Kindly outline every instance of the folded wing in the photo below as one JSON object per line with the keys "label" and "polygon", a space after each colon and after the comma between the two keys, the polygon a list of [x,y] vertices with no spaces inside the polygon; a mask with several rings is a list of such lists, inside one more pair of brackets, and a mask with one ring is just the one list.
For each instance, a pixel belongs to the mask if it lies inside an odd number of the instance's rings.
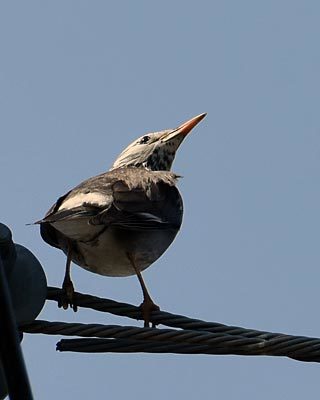
{"label": "folded wing", "polygon": [[177,176],[169,172],[161,172],[155,173],[135,168],[113,170],[85,181],[62,197],[50,209],[44,219],[37,221],[41,226],[41,234],[44,240],[55,247],[59,247],[59,233],[67,238],[86,242],[92,240],[104,230],[112,226],[118,227],[119,229],[140,230],[179,229],[182,219],[182,202],[181,197],[175,185]]}

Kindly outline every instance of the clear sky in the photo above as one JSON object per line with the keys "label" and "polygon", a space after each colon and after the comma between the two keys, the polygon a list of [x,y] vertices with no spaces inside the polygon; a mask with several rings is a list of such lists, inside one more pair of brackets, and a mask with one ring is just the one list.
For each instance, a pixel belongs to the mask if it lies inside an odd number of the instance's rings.
{"label": "clear sky", "polygon": [[[115,1],[54,1],[2,2],[0,8],[1,61],[0,65],[1,137],[0,158],[2,221],[12,228],[15,241],[29,247],[43,264],[50,286],[60,286],[63,278],[65,255],[41,241],[38,227],[24,225],[40,218],[58,197],[86,178],[107,170],[121,150],[135,138],[147,132],[173,127],[199,113],[208,112],[208,116],[181,146],[172,170],[184,176],[179,185],[184,199],[185,213],[182,230],[169,250],[144,275],[151,294],[163,310],[212,321],[264,330],[320,337],[319,173],[320,155],[320,49],[320,3],[316,1],[275,0],[265,1]],[[55,352],[57,337],[24,335],[23,348],[35,399],[139,398],[144,399],[185,398],[308,399],[319,398],[319,366],[281,358],[267,358],[125,354],[93,355]],[[136,278],[109,278],[91,274],[75,266],[72,273],[78,291],[136,304],[141,302],[140,288]],[[59,310],[55,304],[47,304],[40,315],[41,319],[114,324],[134,324],[129,320],[83,310],[76,313]]]}

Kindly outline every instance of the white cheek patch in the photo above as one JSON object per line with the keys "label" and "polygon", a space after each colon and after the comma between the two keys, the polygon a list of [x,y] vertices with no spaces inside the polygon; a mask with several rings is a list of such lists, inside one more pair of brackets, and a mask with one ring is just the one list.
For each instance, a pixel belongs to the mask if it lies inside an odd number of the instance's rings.
{"label": "white cheek patch", "polygon": [[88,193],[79,193],[67,199],[63,202],[59,208],[59,211],[64,210],[72,209],[81,206],[85,203],[90,204],[101,206],[104,206],[108,204],[108,200],[109,200],[107,196],[97,192],[92,192]]}

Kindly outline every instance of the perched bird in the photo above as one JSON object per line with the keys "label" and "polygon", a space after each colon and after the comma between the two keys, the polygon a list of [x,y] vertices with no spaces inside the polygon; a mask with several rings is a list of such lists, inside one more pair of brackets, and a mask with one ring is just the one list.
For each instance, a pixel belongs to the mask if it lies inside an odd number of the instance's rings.
{"label": "perched bird", "polygon": [[149,326],[150,313],[154,310],[159,310],[152,300],[144,282],[141,273],[161,256],[173,241],[181,226],[183,213],[183,204],[181,196],[176,186],[178,176],[170,171],[177,150],[188,133],[204,118],[206,114],[200,114],[174,129],[147,134],[139,138],[129,145],[117,158],[109,171],[84,181],[57,200],[42,220],[36,222],[40,227],[41,235],[45,242],[62,250],[67,256],[65,276],[62,287],[64,294],[59,305],[66,309],[70,305],[76,312],[76,305],[73,298],[74,290],[70,275],[71,261],[87,270],[104,276],[124,276],[137,275],[143,292],[143,301],[141,305],[145,326]]}

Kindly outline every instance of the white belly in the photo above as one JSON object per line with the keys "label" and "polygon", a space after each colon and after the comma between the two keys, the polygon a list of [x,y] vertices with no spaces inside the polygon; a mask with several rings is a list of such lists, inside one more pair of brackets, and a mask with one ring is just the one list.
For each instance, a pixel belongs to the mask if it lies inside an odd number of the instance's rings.
{"label": "white belly", "polygon": [[135,260],[136,267],[141,271],[148,267],[161,256],[171,243],[176,235],[177,231],[149,231],[144,233],[131,231],[122,231],[118,229],[109,228],[102,232],[94,242],[85,243],[83,242],[77,242],[77,247],[83,261],[73,259],[77,264],[90,271],[101,275],[110,276],[128,276],[136,274],[128,256],[128,252]]}

